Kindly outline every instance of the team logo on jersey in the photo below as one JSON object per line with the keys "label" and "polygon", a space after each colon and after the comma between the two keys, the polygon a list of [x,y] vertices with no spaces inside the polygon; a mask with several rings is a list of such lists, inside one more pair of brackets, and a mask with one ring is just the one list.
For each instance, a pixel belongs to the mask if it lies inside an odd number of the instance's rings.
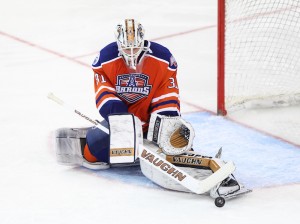
{"label": "team logo on jersey", "polygon": [[125,74],[119,75],[117,76],[116,91],[120,97],[121,97],[130,103],[134,103],[143,98],[148,96],[151,90],[152,86],[148,84],[149,78],[147,75],[138,73],[133,73],[135,74]]}

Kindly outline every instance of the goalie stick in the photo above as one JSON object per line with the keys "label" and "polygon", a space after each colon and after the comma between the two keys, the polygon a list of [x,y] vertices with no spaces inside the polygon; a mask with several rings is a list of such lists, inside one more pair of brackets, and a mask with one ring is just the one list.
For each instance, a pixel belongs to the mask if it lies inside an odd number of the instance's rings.
{"label": "goalie stick", "polygon": [[98,121],[92,119],[79,111],[71,106],[67,104],[62,100],[56,96],[52,93],[50,93],[46,96],[50,99],[67,109],[74,112],[75,113],[81,117],[85,119],[94,125],[101,130],[108,134],[109,134],[109,129],[108,129],[100,124]]}
{"label": "goalie stick", "polygon": [[207,192],[217,185],[222,181],[228,177],[235,169],[233,162],[228,162],[224,165],[221,168],[205,179],[199,180],[193,177],[189,174],[173,164],[169,162],[157,153],[151,149],[151,144],[144,144],[142,152],[139,153],[139,158],[157,170],[170,178],[174,180],[191,191],[197,194],[202,194]]}
{"label": "goalie stick", "polygon": [[[169,162],[157,153],[146,146],[142,145],[141,144],[140,149],[143,149],[138,152],[138,157],[150,166],[155,169],[162,173],[168,177],[174,180],[191,191],[197,194],[202,194],[207,192],[217,185],[231,174],[235,170],[235,166],[233,162],[228,162],[218,170],[204,180],[199,180],[193,177],[189,174],[178,167]],[[109,134],[109,130],[105,127],[98,123],[96,120],[92,119],[66,103],[52,93],[48,93],[48,98],[52,100],[67,109],[74,112],[94,125],[101,130]]]}

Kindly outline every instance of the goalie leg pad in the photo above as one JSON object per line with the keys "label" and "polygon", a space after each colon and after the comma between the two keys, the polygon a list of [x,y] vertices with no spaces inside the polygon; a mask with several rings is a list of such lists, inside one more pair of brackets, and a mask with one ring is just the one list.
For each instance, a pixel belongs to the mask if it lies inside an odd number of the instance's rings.
{"label": "goalie leg pad", "polygon": [[109,124],[105,120],[100,123],[109,129],[110,134],[108,134],[99,129],[95,127],[88,130],[87,135],[87,142],[90,151],[92,155],[96,157],[98,161],[103,162],[110,164],[131,163],[135,162],[137,155],[137,150],[140,143],[142,136],[142,132],[141,123],[138,118],[135,117],[131,114],[113,114],[108,116]]}
{"label": "goalie leg pad", "polygon": [[143,139],[142,130],[142,126],[140,120],[132,114],[116,114],[108,116],[110,127],[110,164],[127,163],[134,163],[138,157],[138,153],[139,145],[142,144]]}
{"label": "goalie leg pad", "polygon": [[87,133],[88,128],[63,128],[56,130],[55,134],[56,140],[56,146],[55,144],[56,152],[56,158],[58,163],[66,165],[81,165],[83,160],[82,151],[83,148],[85,144],[86,133]]}
{"label": "goalie leg pad", "polygon": [[61,128],[56,131],[56,154],[57,162],[63,165],[79,166],[83,166],[90,169],[96,170],[100,170],[109,168],[109,164],[102,162],[95,162],[91,163],[84,159],[83,154],[83,150],[86,144],[86,134],[93,128]]}

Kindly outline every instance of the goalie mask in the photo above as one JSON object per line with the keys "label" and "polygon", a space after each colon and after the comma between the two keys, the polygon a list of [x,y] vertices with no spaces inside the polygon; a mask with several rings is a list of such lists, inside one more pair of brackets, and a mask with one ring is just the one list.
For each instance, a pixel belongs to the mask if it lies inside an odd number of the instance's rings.
{"label": "goalie mask", "polygon": [[126,64],[131,68],[136,69],[136,66],[139,62],[139,57],[143,50],[147,52],[147,47],[144,47],[144,35],[145,31],[142,25],[137,21],[133,19],[125,19],[125,20],[118,24],[115,31],[116,43],[117,41],[118,48],[120,55],[122,55],[124,59]]}

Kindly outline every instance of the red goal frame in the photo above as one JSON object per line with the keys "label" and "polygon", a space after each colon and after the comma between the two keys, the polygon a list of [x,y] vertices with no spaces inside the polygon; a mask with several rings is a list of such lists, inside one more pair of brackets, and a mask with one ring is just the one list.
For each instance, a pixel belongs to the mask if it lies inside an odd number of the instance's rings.
{"label": "red goal frame", "polygon": [[218,43],[217,50],[217,101],[217,114],[220,115],[225,116],[227,113],[225,106],[225,0],[218,0],[218,12],[217,39],[217,45]]}

